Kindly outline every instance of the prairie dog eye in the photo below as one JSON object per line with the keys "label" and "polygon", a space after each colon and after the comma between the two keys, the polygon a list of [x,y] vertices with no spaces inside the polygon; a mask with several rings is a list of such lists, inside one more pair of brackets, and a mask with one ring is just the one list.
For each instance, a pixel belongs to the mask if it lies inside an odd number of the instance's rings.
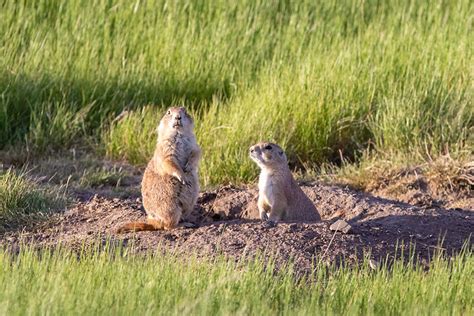
{"label": "prairie dog eye", "polygon": [[168,110],[167,113],[167,115],[171,115],[171,110]]}
{"label": "prairie dog eye", "polygon": [[263,148],[266,150],[271,150],[272,148],[272,146],[270,145],[268,145]]}

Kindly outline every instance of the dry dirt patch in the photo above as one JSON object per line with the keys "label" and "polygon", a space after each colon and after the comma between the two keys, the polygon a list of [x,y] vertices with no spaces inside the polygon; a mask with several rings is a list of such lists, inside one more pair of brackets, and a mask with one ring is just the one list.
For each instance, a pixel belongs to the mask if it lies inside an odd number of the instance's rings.
{"label": "dry dirt patch", "polygon": [[[257,218],[256,199],[257,191],[253,189],[237,188],[228,186],[201,194],[192,219],[197,224],[197,228],[179,228],[172,231],[141,232],[118,235],[114,230],[123,223],[134,220],[144,220],[145,216],[139,198],[124,199],[95,196],[77,204],[65,213],[36,228],[20,232],[16,231],[7,233],[0,237],[0,244],[16,247],[23,242],[32,243],[39,247],[55,245],[61,243],[74,247],[80,247],[84,244],[107,240],[126,245],[132,244],[135,252],[149,252],[161,248],[185,254],[194,253],[207,256],[222,254],[236,258],[263,253],[273,253],[278,264],[285,262],[292,258],[299,270],[308,271],[311,267],[312,262],[321,260],[328,263],[345,261],[354,262],[370,252],[371,259],[379,262],[396,256],[396,247],[403,243],[407,248],[416,244],[415,257],[422,261],[429,260],[435,250],[442,250],[449,255],[459,251],[474,231],[474,212],[470,209],[445,209],[434,206],[415,206],[336,186],[328,186],[318,182],[301,186],[322,214],[323,221],[319,223],[280,223],[275,227],[266,227]],[[352,231],[347,234],[332,231],[328,228],[339,217],[351,223]],[[468,241],[468,246],[472,248],[472,241]]]}

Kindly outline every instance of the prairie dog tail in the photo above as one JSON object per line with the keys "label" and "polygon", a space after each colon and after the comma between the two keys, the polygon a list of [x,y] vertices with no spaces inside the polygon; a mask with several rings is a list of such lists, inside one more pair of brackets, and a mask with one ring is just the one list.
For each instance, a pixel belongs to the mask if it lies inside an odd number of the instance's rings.
{"label": "prairie dog tail", "polygon": [[123,225],[116,230],[117,233],[135,232],[142,231],[152,231],[157,230],[170,229],[174,227],[169,227],[164,224],[163,222],[156,220],[149,220],[146,222],[133,222],[127,223]]}

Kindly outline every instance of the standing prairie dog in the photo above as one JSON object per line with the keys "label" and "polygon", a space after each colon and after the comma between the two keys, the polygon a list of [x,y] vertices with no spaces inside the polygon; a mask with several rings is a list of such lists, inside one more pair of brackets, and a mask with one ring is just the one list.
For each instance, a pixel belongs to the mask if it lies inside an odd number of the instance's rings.
{"label": "standing prairie dog", "polygon": [[170,107],[158,125],[158,140],[153,157],[148,164],[144,173],[141,188],[143,203],[148,217],[146,222],[136,222],[128,223],[119,228],[117,232],[169,229],[177,227],[181,218],[189,216],[197,200],[199,191],[198,166],[201,155],[201,151],[196,141],[193,120],[183,107]]}
{"label": "standing prairie dog", "polygon": [[317,221],[321,220],[320,216],[313,204],[297,184],[292,175],[289,169],[286,155],[281,147],[273,143],[262,142],[250,147],[250,157],[260,168],[258,205],[259,212],[261,220],[268,220],[275,223],[281,220],[300,221]]}

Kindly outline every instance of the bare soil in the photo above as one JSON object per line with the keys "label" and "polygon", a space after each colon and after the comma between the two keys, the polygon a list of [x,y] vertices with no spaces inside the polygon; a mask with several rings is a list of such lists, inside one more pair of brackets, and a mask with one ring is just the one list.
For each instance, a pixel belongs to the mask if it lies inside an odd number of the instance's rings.
{"label": "bare soil", "polygon": [[[405,203],[402,199],[394,200],[338,186],[313,182],[300,185],[303,190],[315,204],[323,219],[320,223],[283,222],[274,227],[267,226],[257,219],[256,199],[258,192],[253,188],[222,187],[216,190],[201,193],[198,203],[190,220],[197,225],[194,229],[181,227],[171,231],[162,231],[116,234],[115,229],[126,222],[146,219],[137,190],[127,196],[111,197],[106,194],[95,194],[91,191],[75,191],[78,202],[64,213],[52,217],[47,221],[32,228],[7,232],[0,236],[0,245],[16,248],[25,243],[39,247],[52,246],[62,243],[72,247],[81,247],[85,244],[92,244],[98,241],[121,244],[141,254],[163,249],[186,255],[193,253],[203,256],[225,255],[237,259],[262,253],[272,254],[278,264],[293,260],[299,271],[309,271],[316,260],[328,263],[355,262],[368,255],[376,264],[402,255],[406,257],[411,250],[416,260],[422,263],[427,263],[435,251],[442,251],[448,256],[461,251],[463,245],[472,248],[472,235],[474,231],[474,199],[470,195],[462,197],[462,208],[444,208],[441,204]],[[347,234],[331,231],[329,226],[340,217],[352,225],[352,230]],[[411,188],[408,194],[414,194]]]}

